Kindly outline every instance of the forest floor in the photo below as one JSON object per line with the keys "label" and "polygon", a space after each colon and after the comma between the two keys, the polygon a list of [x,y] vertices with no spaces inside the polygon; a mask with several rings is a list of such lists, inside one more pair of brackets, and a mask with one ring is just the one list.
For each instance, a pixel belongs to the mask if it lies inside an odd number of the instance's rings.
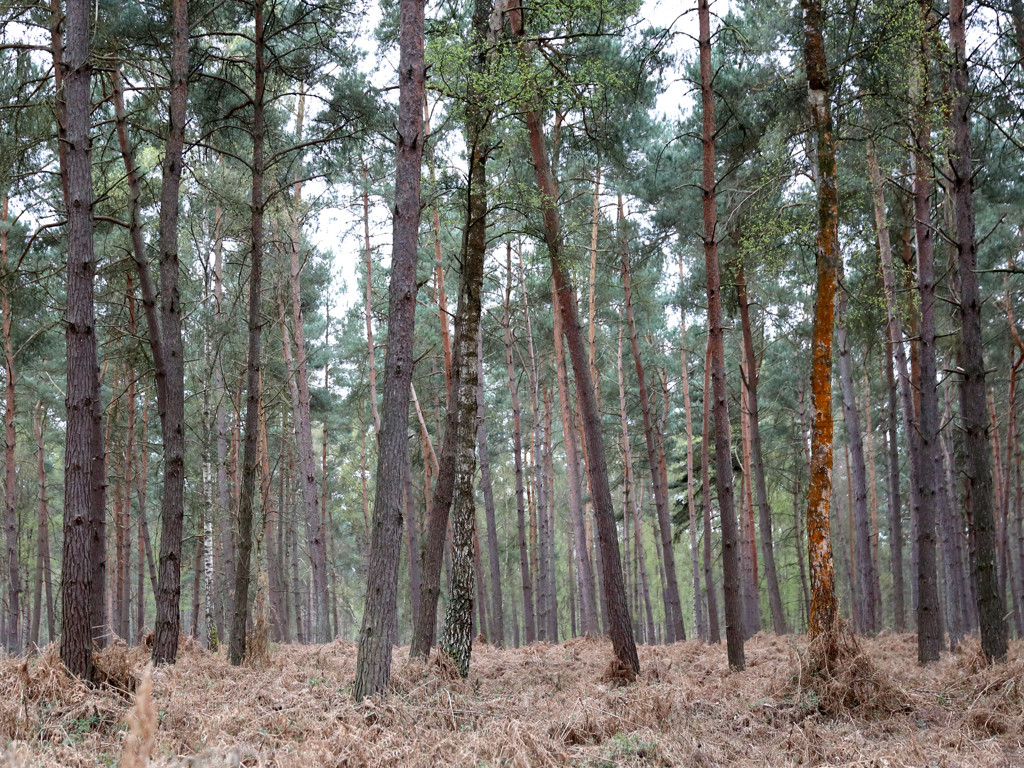
{"label": "forest floor", "polygon": [[[395,649],[393,696],[356,705],[351,696],[357,646],[340,641],[320,646],[273,646],[258,666],[231,667],[223,653],[211,654],[186,641],[177,664],[152,674],[157,727],[151,765],[158,766],[549,766],[773,766],[1024,766],[1024,643],[1013,643],[1008,663],[985,667],[976,640],[927,667],[917,665],[914,635],[887,635],[858,642],[827,679],[809,673],[806,638],[758,635],[746,644],[747,671],[729,672],[724,647],[693,642],[640,648],[642,674],[636,683],[621,684],[607,642],[584,639],[505,650],[478,644],[468,680],[454,679],[444,664],[410,662],[405,648]],[[134,695],[117,687],[139,679],[148,659],[146,649],[115,646],[101,653],[98,664],[113,682],[92,690],[65,675],[52,645],[30,661],[0,657],[0,764],[15,766],[85,766],[129,764],[122,757]]]}

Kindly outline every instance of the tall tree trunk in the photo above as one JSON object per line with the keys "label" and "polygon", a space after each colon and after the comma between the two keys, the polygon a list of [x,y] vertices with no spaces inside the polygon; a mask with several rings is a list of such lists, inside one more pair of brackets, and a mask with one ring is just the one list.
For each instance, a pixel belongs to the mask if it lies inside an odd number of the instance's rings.
{"label": "tall tree trunk", "polygon": [[[449,597],[446,607],[444,636],[441,645],[463,677],[467,676],[472,646],[472,625],[474,582],[474,552],[478,552],[474,487],[476,457],[479,372],[478,344],[487,231],[487,187],[486,164],[491,147],[488,128],[489,116],[484,103],[485,97],[471,84],[467,101],[465,135],[469,156],[469,167],[466,216],[464,228],[456,328],[457,392],[455,403],[458,414],[455,484],[452,523],[452,570]],[[475,0],[473,15],[473,51],[471,65],[474,72],[483,73],[486,67],[487,48],[485,44],[490,16],[490,0]],[[486,632],[486,623],[482,619],[480,630]]]}
{"label": "tall tree trunk", "polygon": [[[701,587],[699,551],[697,535],[697,514],[693,487],[695,483],[692,416],[686,344],[686,308],[681,306],[680,327],[680,346],[682,385],[687,444],[686,450],[687,506],[689,521],[689,530],[694,610],[694,618],[697,636],[705,641],[709,638]],[[680,253],[679,267],[681,285],[684,278],[684,259]]]}
{"label": "tall tree trunk", "polygon": [[259,392],[261,372],[261,334],[262,328],[261,305],[264,225],[264,143],[266,130],[264,104],[266,82],[264,5],[262,0],[254,2],[254,73],[252,175],[250,237],[251,256],[250,261],[248,321],[248,346],[246,370],[246,404],[242,468],[237,520],[238,529],[233,612],[228,654],[232,664],[240,665],[245,655],[252,542],[253,511],[258,455]]}
{"label": "tall tree trunk", "polygon": [[532,581],[527,548],[526,519],[526,509],[524,489],[521,420],[521,412],[518,391],[518,383],[515,375],[511,326],[511,293],[512,277],[511,242],[508,241],[506,253],[506,287],[504,299],[504,337],[507,373],[511,398],[513,422],[512,431],[515,474],[515,486],[517,510],[517,525],[523,605],[524,643],[529,644],[536,640],[536,629],[534,621],[534,606]]}
{"label": "tall tree trunk", "polygon": [[[884,365],[887,382],[888,401],[887,406],[887,476],[889,531],[890,567],[893,584],[893,608],[894,626],[897,632],[905,632],[905,595],[903,565],[902,507],[900,485],[897,409],[897,390],[893,367],[893,345],[887,340]],[[889,338],[893,337],[893,331],[887,331]]]}
{"label": "tall tree trunk", "polygon": [[702,489],[704,538],[703,563],[709,626],[709,642],[717,644],[721,641],[716,592],[713,575],[711,490],[710,475],[710,418],[713,402],[711,383],[711,339],[709,333],[705,355],[702,418],[701,467],[701,481]]}
{"label": "tall tree trunk", "polygon": [[640,353],[639,340],[632,303],[632,291],[628,248],[623,229],[625,224],[622,199],[620,194],[618,200],[618,222],[621,252],[622,273],[625,296],[625,314],[633,354],[644,426],[644,431],[663,553],[666,577],[665,604],[666,625],[669,631],[665,641],[671,643],[685,638],[672,539],[670,512],[668,508],[668,492],[662,483],[656,438],[644,368]]}
{"label": "tall tree trunk", "polygon": [[[655,630],[646,563],[642,539],[641,502],[637,497],[636,489],[633,477],[632,454],[628,429],[625,385],[623,371],[623,332],[620,324],[618,340],[617,368],[619,387],[619,405],[622,440],[625,500],[624,523],[627,519],[625,515],[632,514],[633,536],[633,549],[640,580],[646,624],[644,633],[649,644],[654,642]],[[639,613],[639,605],[634,613]]]}
{"label": "tall tree trunk", "polygon": [[[58,96],[57,110],[59,145],[66,148],[60,155],[67,221],[68,257],[66,352],[67,365],[65,457],[64,537],[61,584],[62,606],[61,660],[72,674],[85,679],[93,678],[92,622],[95,597],[94,578],[92,543],[100,521],[95,517],[94,491],[103,494],[103,487],[95,488],[96,476],[94,464],[103,463],[103,445],[98,427],[100,396],[94,302],[93,190],[90,155],[91,135],[91,78],[89,20],[90,6],[87,0],[67,0],[65,19],[66,39],[62,55],[54,53]],[[59,32],[54,32],[55,43],[59,43]]]}
{"label": "tall tree trunk", "polygon": [[749,302],[742,265],[740,267],[737,282],[737,288],[745,359],[747,403],[753,484],[758,508],[762,555],[774,632],[778,635],[788,634],[783,608],[774,553],[771,513],[766,486],[759,423],[759,411],[757,387],[759,377],[757,360],[754,352],[752,332],[749,314]]}
{"label": "tall tree trunk", "polygon": [[555,288],[552,282],[552,298],[554,329],[554,350],[566,462],[566,467],[575,570],[579,589],[579,599],[582,630],[585,635],[596,637],[599,633],[596,593],[594,575],[587,545],[584,512],[581,498],[582,487],[575,412],[571,405],[566,363],[564,354],[562,321]]}
{"label": "tall tree trunk", "polygon": [[950,120],[953,137],[950,162],[953,173],[952,195],[956,228],[957,263],[960,292],[959,314],[961,322],[960,368],[963,372],[960,391],[962,424],[965,444],[965,468],[968,484],[968,519],[974,534],[972,565],[978,587],[978,605],[983,651],[989,660],[1005,658],[1007,650],[1007,631],[1003,598],[998,591],[995,567],[991,472],[986,448],[985,379],[981,325],[981,302],[977,278],[977,248],[973,199],[970,102],[966,52],[966,12],[963,0],[950,0],[949,19],[952,54],[952,87],[953,103]]}
{"label": "tall tree trunk", "polygon": [[164,453],[164,476],[161,500],[161,527],[158,586],[156,596],[156,616],[152,658],[155,664],[175,662],[180,631],[180,587],[184,509],[185,459],[184,394],[184,355],[181,325],[181,306],[178,286],[179,266],[178,242],[179,208],[188,90],[188,53],[189,37],[188,0],[173,0],[171,25],[172,51],[170,72],[169,127],[165,150],[160,201],[160,327],[166,377],[164,401],[161,405],[161,424]]}
{"label": "tall tree trunk", "polygon": [[367,167],[364,160],[362,164],[363,188],[362,194],[363,205],[364,248],[366,272],[365,276],[364,309],[367,345],[367,359],[369,383],[369,399],[373,425],[376,434],[380,432],[380,419],[377,403],[375,351],[373,336],[372,309],[372,255],[370,235],[369,212],[369,181]]}
{"label": "tall tree trunk", "polygon": [[811,454],[807,515],[811,585],[811,607],[809,619],[809,634],[813,638],[832,631],[838,609],[836,596],[831,542],[829,536],[829,513],[832,491],[832,441],[833,433],[831,379],[835,292],[841,260],[838,238],[838,208],[837,175],[829,90],[829,81],[822,30],[823,22],[820,0],[801,0],[804,18],[804,56],[807,74],[810,114],[816,138],[818,213],[818,231],[816,243],[817,282],[813,328],[812,411]]}
{"label": "tall tree trunk", "polygon": [[545,473],[545,486],[547,493],[547,502],[545,506],[548,536],[546,547],[547,555],[547,580],[549,587],[549,617],[548,634],[550,642],[557,643],[559,635],[559,622],[557,564],[557,540],[554,509],[554,474],[552,424],[553,394],[550,388],[545,388],[543,392],[544,412],[544,442],[543,449]]}
{"label": "tall tree trunk", "polygon": [[730,428],[724,349],[720,279],[716,227],[715,133],[714,100],[711,60],[710,12],[708,0],[698,0],[699,32],[699,50],[703,123],[702,128],[702,164],[703,234],[708,304],[709,352],[715,434],[716,464],[716,483],[721,522],[727,645],[729,666],[740,671],[745,667],[744,640],[739,564],[739,547],[733,485]]}
{"label": "tall tree trunk", "polygon": [[875,581],[871,542],[870,520],[867,505],[867,485],[865,455],[858,408],[854,386],[850,345],[847,330],[847,296],[845,291],[841,291],[838,297],[836,339],[839,350],[840,381],[844,422],[846,427],[850,455],[849,480],[852,497],[853,528],[850,533],[854,548],[853,567],[855,574],[855,585],[853,596],[857,619],[856,630],[862,633],[874,633],[879,627],[873,585]]}
{"label": "tall tree trunk", "polygon": [[2,317],[2,338],[4,354],[4,369],[6,382],[4,422],[5,436],[5,487],[4,500],[5,514],[6,556],[8,567],[8,607],[6,647],[11,654],[18,654],[21,650],[21,627],[20,596],[22,592],[18,549],[19,529],[17,507],[16,461],[15,457],[16,439],[15,423],[16,409],[15,389],[16,385],[16,373],[11,332],[12,320],[10,296],[14,277],[9,269],[8,256],[8,197],[4,195],[0,204],[0,313]]}
{"label": "tall tree trunk", "polygon": [[866,368],[864,374],[865,452],[868,470],[868,486],[870,494],[871,510],[871,587],[875,608],[876,631],[881,629],[882,623],[882,603],[879,572],[880,568],[880,533],[878,515],[877,478],[875,456],[873,446],[873,426],[871,414],[872,409],[871,396],[871,387]]}
{"label": "tall tree trunk", "polygon": [[[391,279],[389,289],[389,335],[385,363],[386,384],[378,446],[378,461],[370,556],[364,613],[360,635],[354,691],[355,700],[385,692],[390,682],[392,646],[396,633],[397,581],[402,529],[402,479],[408,459],[406,446],[413,359],[413,340],[417,289],[416,274],[418,232],[421,212],[420,185],[423,144],[423,121],[421,109],[425,88],[423,0],[400,0],[399,47],[399,102]],[[421,615],[429,608],[421,604]]]}
{"label": "tall tree trunk", "polygon": [[477,445],[480,467],[480,485],[484,501],[491,593],[491,623],[488,630],[491,644],[500,647],[504,646],[505,640],[504,612],[502,590],[498,536],[490,466],[486,420],[486,405],[483,366],[482,325],[478,328],[477,349],[477,372],[478,382],[477,405]]}
{"label": "tall tree trunk", "polygon": [[[751,484],[751,460],[749,414],[747,403],[748,391],[744,385],[740,393],[740,430],[742,465],[739,489],[739,527],[741,583],[743,610],[744,638],[749,638],[761,630],[759,591],[759,583],[757,571],[756,545]],[[740,363],[740,380],[745,380],[749,377],[745,370],[745,363]]]}
{"label": "tall tree trunk", "polygon": [[33,617],[32,641],[38,645],[41,619],[42,590],[44,586],[47,612],[47,640],[52,643],[56,638],[54,608],[52,588],[49,534],[49,515],[46,480],[44,432],[47,415],[41,401],[37,401],[33,419],[36,442],[38,486],[38,521],[35,613]]}
{"label": "tall tree trunk", "polygon": [[[599,409],[588,364],[586,349],[579,321],[576,292],[569,275],[565,270],[557,191],[544,138],[540,114],[534,104],[525,113],[530,146],[543,213],[544,235],[562,314],[563,328],[576,382],[577,395],[583,416],[582,422],[587,448],[588,471],[597,524],[599,544],[602,550],[603,575],[608,609],[608,626],[615,655],[624,667],[638,673],[640,667],[628,611],[604,446]],[[531,47],[524,40],[522,8],[512,8],[509,13],[511,29],[523,47]]]}
{"label": "tall tree trunk", "polygon": [[269,600],[271,612],[271,637],[278,642],[286,641],[287,627],[282,623],[285,613],[283,605],[284,593],[283,574],[280,568],[281,553],[277,545],[276,536],[279,516],[283,510],[275,505],[273,494],[273,476],[270,462],[265,393],[263,389],[263,377],[261,371],[260,382],[260,400],[258,420],[258,427],[261,516],[264,522],[264,532],[263,536],[267,567]]}
{"label": "tall tree trunk", "polygon": [[920,378],[917,383],[920,401],[919,443],[920,455],[918,480],[920,503],[917,520],[918,566],[917,578],[918,594],[917,614],[918,636],[918,657],[920,662],[937,661],[943,641],[939,601],[936,542],[937,516],[937,478],[939,426],[935,340],[935,281],[932,230],[930,221],[931,127],[929,122],[931,103],[928,93],[928,69],[930,61],[930,4],[922,5],[922,32],[919,69],[911,79],[911,96],[914,106],[913,192],[920,304],[919,350]]}
{"label": "tall tree trunk", "polygon": [[[295,346],[295,363],[290,380],[294,382],[293,417],[298,455],[312,581],[314,642],[327,643],[330,638],[326,540],[319,502],[310,410],[310,395],[301,289],[302,260],[301,255],[301,173],[297,171],[294,183],[291,218],[290,280],[293,334]],[[301,145],[305,105],[305,93],[300,85],[296,122],[296,143]]]}

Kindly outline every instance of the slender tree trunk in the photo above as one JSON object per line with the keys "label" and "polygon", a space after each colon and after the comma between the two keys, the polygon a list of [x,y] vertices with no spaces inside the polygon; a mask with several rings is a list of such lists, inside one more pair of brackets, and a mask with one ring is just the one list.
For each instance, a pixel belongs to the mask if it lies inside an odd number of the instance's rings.
{"label": "slender tree trunk", "polygon": [[16,414],[16,374],[11,333],[12,320],[10,296],[13,284],[13,275],[9,269],[7,228],[9,199],[5,194],[0,202],[0,313],[2,317],[2,339],[4,351],[4,368],[6,381],[4,422],[5,434],[5,490],[4,499],[5,513],[6,555],[8,567],[8,609],[6,647],[11,654],[18,654],[21,650],[21,627],[20,596],[22,591],[18,552],[19,524],[17,512],[17,493],[15,452],[16,444],[15,418]]}
{"label": "slender tree trunk", "polygon": [[739,546],[734,498],[729,414],[725,364],[720,281],[716,227],[715,137],[714,100],[711,61],[710,16],[708,0],[698,0],[699,32],[699,49],[703,124],[702,131],[702,161],[703,233],[708,303],[709,352],[715,432],[716,466],[716,483],[721,521],[727,645],[730,668],[741,670],[745,667],[744,640],[739,565]]}
{"label": "slender tree trunk", "polygon": [[710,417],[713,405],[713,399],[711,383],[711,338],[709,333],[705,356],[702,417],[701,478],[704,511],[703,515],[704,537],[703,563],[709,625],[709,641],[716,645],[721,642],[716,592],[713,575],[712,556],[712,519],[710,469]]}
{"label": "slender tree trunk", "polygon": [[853,596],[857,619],[856,630],[862,633],[874,633],[879,627],[873,585],[875,581],[874,566],[872,555],[870,522],[867,506],[867,486],[865,456],[857,402],[854,388],[850,345],[847,330],[847,297],[845,291],[841,291],[838,298],[836,340],[839,350],[840,381],[844,422],[846,427],[850,455],[849,480],[852,497],[853,526],[850,533],[854,548],[853,567],[855,574],[855,585]]}
{"label": "slender tree trunk", "polygon": [[877,478],[875,456],[873,446],[873,427],[871,413],[872,408],[871,397],[871,387],[866,369],[864,375],[865,451],[868,469],[868,486],[870,494],[871,510],[871,587],[875,608],[875,631],[879,631],[882,626],[882,603],[879,572],[880,568],[880,533],[878,515]]}
{"label": "slender tree trunk", "polygon": [[[886,342],[887,351],[884,365],[887,382],[888,402],[887,449],[889,525],[890,568],[893,582],[893,607],[894,625],[897,632],[905,632],[905,623],[903,559],[902,506],[901,500],[897,412],[897,389],[893,369],[892,342]],[[887,331],[890,339],[894,336],[892,331]]]}
{"label": "slender tree trunk", "polygon": [[973,200],[970,101],[966,52],[966,12],[963,0],[951,0],[949,18],[952,58],[952,86],[953,104],[950,121],[953,137],[950,161],[953,173],[952,196],[954,209],[960,290],[959,314],[961,322],[960,368],[963,372],[960,391],[962,428],[964,432],[966,462],[964,467],[968,483],[968,519],[974,534],[972,565],[978,587],[978,604],[983,652],[991,661],[1005,658],[1007,650],[1007,629],[1002,595],[998,593],[995,569],[991,471],[985,446],[987,425],[984,410],[985,377],[981,325],[981,302],[977,278],[977,248]]}
{"label": "slender tree trunk", "polygon": [[[92,543],[97,523],[93,502],[95,478],[94,464],[103,460],[101,441],[96,438],[100,391],[98,374],[94,298],[93,192],[90,155],[91,131],[89,3],[85,0],[67,0],[65,18],[66,40],[61,54],[55,53],[58,96],[57,110],[59,145],[67,149],[60,154],[67,220],[68,268],[66,327],[67,380],[66,401],[64,532],[61,585],[62,607],[61,661],[73,675],[89,680],[93,676],[92,643],[94,577]],[[59,32],[54,32],[55,43],[59,43]]]}
{"label": "slender tree trunk", "polygon": [[[476,470],[477,418],[479,387],[479,367],[478,348],[487,228],[487,188],[486,163],[490,150],[487,112],[483,102],[484,96],[471,84],[467,106],[465,133],[469,156],[469,169],[466,218],[464,229],[456,329],[457,393],[455,404],[458,414],[455,482],[452,523],[452,575],[441,648],[452,659],[463,678],[468,674],[472,642],[472,624],[474,585],[474,552],[478,563],[474,479]],[[475,73],[485,71],[487,50],[485,43],[490,15],[490,0],[475,0],[473,13],[474,47],[471,64]],[[486,622],[482,617],[480,631],[486,632]]]}
{"label": "slender tree trunk", "polygon": [[[385,363],[386,384],[378,446],[378,463],[366,601],[360,635],[354,694],[356,700],[385,692],[390,682],[391,651],[396,632],[397,582],[402,526],[402,479],[408,459],[406,450],[410,391],[413,363],[413,340],[417,286],[416,275],[418,233],[420,218],[420,183],[423,146],[423,121],[420,106],[423,102],[425,83],[424,48],[424,0],[400,0],[399,49],[399,106],[391,278],[389,289],[389,335]],[[421,614],[429,611],[429,606],[421,604]]]}
{"label": "slender tree trunk", "polygon": [[[740,427],[742,466],[739,482],[739,528],[741,579],[743,610],[744,638],[748,639],[758,632],[761,628],[753,502],[751,488],[751,473],[749,415],[747,402],[748,390],[744,385],[740,393]],[[745,364],[740,364],[740,379],[745,380],[749,377],[745,370]]]}
{"label": "slender tree trunk", "polygon": [[564,357],[562,320],[554,285],[552,282],[552,299],[554,326],[554,349],[566,461],[566,467],[575,569],[579,590],[580,613],[583,633],[594,638],[599,635],[599,629],[594,575],[587,545],[584,512],[581,499],[582,484],[579,453],[576,437],[577,429],[574,410],[571,405],[566,361]]}
{"label": "slender tree trunk", "polygon": [[766,486],[759,425],[759,410],[757,389],[759,374],[754,348],[749,312],[750,303],[747,295],[746,284],[741,264],[737,282],[737,286],[745,360],[747,401],[752,476],[759,516],[762,555],[774,632],[778,635],[788,634],[783,608],[774,553],[771,513]]}
{"label": "slender tree trunk", "polygon": [[505,640],[504,611],[502,591],[498,536],[489,457],[483,365],[482,325],[478,328],[477,349],[477,372],[478,382],[477,405],[477,445],[480,467],[480,485],[484,501],[491,593],[491,621],[489,632],[491,644],[500,647],[504,646]]}
{"label": "slender tree trunk", "polygon": [[47,416],[41,401],[37,401],[34,415],[34,427],[36,442],[38,485],[38,526],[37,549],[36,607],[33,622],[32,641],[38,645],[39,641],[39,629],[41,621],[41,592],[44,585],[47,613],[47,640],[52,643],[56,638],[52,585],[49,534],[49,514],[46,479],[44,433]]}
{"label": "slender tree trunk", "polygon": [[362,164],[363,186],[362,198],[363,202],[364,248],[366,272],[365,277],[364,310],[367,344],[367,361],[370,393],[369,398],[372,418],[375,434],[380,432],[380,419],[377,404],[375,351],[373,336],[372,309],[372,255],[370,235],[369,212],[369,181],[367,167],[364,160]]}
{"label": "slender tree trunk", "polygon": [[506,254],[506,273],[507,279],[504,301],[505,305],[504,318],[504,337],[507,373],[512,406],[513,426],[512,436],[515,471],[515,485],[517,509],[517,524],[523,606],[524,643],[529,644],[536,640],[536,630],[534,620],[533,588],[527,548],[526,519],[526,509],[524,489],[521,420],[521,412],[513,359],[513,342],[511,328],[511,285],[512,277],[511,254],[511,242],[508,242]]}
{"label": "slender tree trunk", "polygon": [[[709,637],[701,586],[699,550],[697,535],[697,513],[693,488],[695,480],[694,473],[694,462],[692,416],[686,344],[686,310],[682,307],[680,321],[682,391],[683,391],[687,446],[686,451],[687,505],[689,521],[689,530],[694,610],[694,618],[697,636],[707,641]],[[684,260],[680,253],[680,282],[684,277]]]}
{"label": "slender tree trunk", "polygon": [[170,72],[169,127],[165,150],[160,201],[160,327],[166,377],[164,402],[161,406],[161,424],[164,452],[164,476],[161,500],[161,530],[155,628],[152,659],[156,663],[175,663],[180,629],[180,588],[184,510],[185,458],[184,392],[184,355],[181,324],[181,306],[178,286],[179,260],[178,248],[179,194],[181,181],[188,91],[188,53],[189,37],[188,0],[172,0],[172,52]]}
{"label": "slender tree trunk", "polygon": [[633,354],[644,426],[644,431],[663,553],[666,577],[665,603],[666,625],[669,631],[665,641],[672,643],[685,637],[672,540],[671,521],[668,506],[668,492],[662,483],[656,438],[644,368],[640,353],[639,340],[632,303],[632,291],[628,247],[623,230],[625,222],[621,194],[618,198],[618,216],[622,271],[625,299],[625,313]]}
{"label": "slender tree trunk", "polygon": [[813,335],[811,463],[807,513],[811,586],[811,607],[809,619],[809,634],[813,638],[832,631],[838,608],[835,590],[832,550],[829,534],[829,512],[832,492],[833,438],[831,378],[835,296],[841,259],[838,238],[838,207],[837,176],[831,112],[829,102],[829,78],[825,55],[821,0],[801,0],[804,18],[804,56],[807,74],[810,113],[816,137],[818,212],[818,230],[816,247],[817,279]]}
{"label": "slender tree trunk", "polygon": [[[526,119],[530,147],[543,209],[544,235],[562,314],[563,328],[576,382],[577,395],[583,416],[582,422],[587,448],[588,471],[598,530],[599,545],[602,550],[603,574],[608,610],[608,626],[615,654],[621,664],[635,674],[639,672],[639,662],[627,605],[602,433],[600,414],[579,319],[575,288],[563,265],[563,247],[556,187],[544,139],[540,115],[534,105],[527,110]],[[523,14],[521,9],[514,8],[509,11],[511,30],[523,47],[531,47],[524,40]]]}
{"label": "slender tree trunk", "polygon": [[258,455],[259,392],[261,372],[261,336],[262,326],[261,307],[264,222],[264,143],[266,130],[264,108],[266,70],[265,65],[265,33],[263,0],[254,2],[255,42],[254,47],[255,61],[254,72],[252,176],[250,238],[251,255],[250,262],[248,319],[248,346],[246,372],[246,405],[242,467],[237,521],[238,529],[233,613],[228,654],[232,664],[240,665],[245,655],[252,542],[253,511]]}
{"label": "slender tree trunk", "polygon": [[544,405],[544,439],[543,450],[545,473],[544,477],[547,500],[545,507],[548,535],[546,547],[547,577],[549,588],[549,618],[548,633],[550,642],[557,643],[559,636],[559,621],[557,565],[557,539],[554,510],[554,474],[552,426],[553,394],[550,388],[545,388],[542,394]]}
{"label": "slender tree trunk", "polygon": [[[620,324],[618,343],[617,368],[619,387],[619,406],[622,437],[623,463],[625,475],[624,482],[626,512],[632,514],[633,536],[633,549],[639,575],[646,621],[644,630],[648,643],[654,643],[655,630],[646,563],[642,539],[641,504],[637,497],[633,474],[632,458],[627,421],[626,394],[623,371],[623,339],[622,328]],[[638,605],[636,613],[640,613]]]}

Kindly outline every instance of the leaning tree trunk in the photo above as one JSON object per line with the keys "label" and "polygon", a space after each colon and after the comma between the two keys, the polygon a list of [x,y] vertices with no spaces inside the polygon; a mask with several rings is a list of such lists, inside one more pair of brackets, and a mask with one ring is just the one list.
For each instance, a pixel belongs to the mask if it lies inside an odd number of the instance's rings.
{"label": "leaning tree trunk", "polygon": [[648,458],[651,475],[666,575],[665,603],[666,625],[668,632],[666,642],[671,643],[685,638],[680,597],[676,572],[667,489],[662,484],[657,444],[644,368],[640,353],[639,340],[633,309],[631,280],[628,250],[622,229],[624,222],[621,194],[618,199],[618,224],[620,231],[621,261],[625,300],[625,312],[636,372]]}
{"label": "leaning tree trunk", "polygon": [[822,30],[823,22],[820,0],[801,0],[804,18],[804,56],[807,75],[810,113],[816,137],[818,212],[818,230],[816,242],[817,284],[812,339],[812,419],[810,476],[807,513],[811,586],[811,604],[809,620],[809,635],[814,638],[833,631],[838,611],[834,580],[834,570],[829,528],[829,514],[832,490],[833,434],[831,377],[834,306],[840,260],[838,233],[838,200],[836,162],[832,120],[829,102],[829,81]]}
{"label": "leaning tree trunk", "polygon": [[261,365],[261,305],[264,226],[263,218],[265,203],[263,186],[265,169],[264,144],[266,130],[264,104],[266,82],[265,53],[265,33],[263,0],[257,0],[254,6],[255,23],[252,173],[250,236],[251,255],[249,283],[248,346],[246,372],[246,404],[242,468],[237,521],[238,529],[232,621],[228,653],[231,664],[240,665],[245,655],[252,542],[252,530],[256,472],[259,459],[258,435]]}
{"label": "leaning tree trunk", "polygon": [[55,52],[58,95],[57,106],[61,168],[67,218],[68,258],[66,350],[67,365],[65,454],[64,533],[61,585],[62,605],[61,660],[72,674],[89,680],[93,676],[92,643],[92,602],[94,598],[92,551],[93,532],[96,525],[93,500],[94,464],[103,460],[101,439],[97,440],[96,418],[100,395],[94,301],[93,193],[90,154],[91,77],[89,23],[90,3],[86,0],[67,0],[65,20],[66,38],[62,56]]}
{"label": "leaning tree trunk", "polygon": [[950,160],[953,176],[952,191],[960,288],[959,314],[961,323],[959,358],[962,375],[960,393],[961,418],[964,435],[965,471],[968,484],[968,520],[973,532],[972,566],[978,589],[978,605],[983,651],[988,660],[1004,659],[1007,652],[1007,631],[1003,596],[999,593],[995,561],[995,534],[992,481],[987,446],[987,419],[985,411],[985,372],[981,318],[981,300],[978,287],[971,147],[966,36],[966,12],[963,0],[951,0],[949,14],[952,61],[951,81],[953,101],[949,122],[953,136]]}
{"label": "leaning tree trunk", "polygon": [[[698,0],[699,30],[699,49],[703,122],[702,131],[702,184],[705,264],[707,285],[709,342],[716,457],[716,484],[721,520],[726,629],[729,666],[740,671],[745,667],[743,614],[739,556],[739,545],[733,483],[729,412],[725,362],[720,280],[716,228],[715,138],[714,99],[711,63],[710,18],[708,0]],[[707,527],[704,535],[710,535]]]}
{"label": "leaning tree trunk", "polygon": [[[389,288],[388,344],[385,359],[386,383],[378,442],[378,464],[365,606],[360,635],[354,691],[355,700],[385,692],[390,682],[392,647],[396,632],[397,582],[402,533],[402,482],[407,462],[407,438],[417,285],[416,276],[418,233],[421,214],[420,187],[423,140],[423,118],[421,108],[425,86],[424,43],[424,0],[400,0],[399,48],[399,102],[391,278]],[[421,604],[421,614],[428,609]]]}
{"label": "leaning tree trunk", "polygon": [[745,360],[747,403],[753,481],[758,509],[762,552],[774,632],[779,636],[788,633],[783,609],[774,552],[771,512],[766,487],[759,423],[759,412],[757,386],[759,377],[749,316],[749,301],[741,264],[737,281],[737,286]]}
{"label": "leaning tree trunk", "polygon": [[575,569],[579,588],[583,634],[594,637],[599,635],[595,581],[587,544],[582,497],[582,480],[580,476],[580,458],[576,439],[577,429],[574,410],[569,403],[570,393],[562,339],[563,329],[555,288],[552,283],[552,295],[554,322],[554,350],[566,459],[566,467]]}
{"label": "leaning tree trunk", "polygon": [[[532,159],[541,200],[544,236],[562,314],[563,328],[572,365],[582,414],[582,424],[587,450],[588,472],[598,531],[599,546],[602,552],[603,575],[608,611],[608,627],[616,657],[623,666],[634,674],[639,672],[640,667],[627,604],[602,432],[599,408],[588,363],[586,346],[579,320],[576,291],[564,264],[564,253],[558,205],[558,195],[543,134],[541,118],[536,106],[531,106],[525,114]],[[511,28],[521,46],[526,47],[522,9],[514,7],[509,13]]]}
{"label": "leaning tree trunk", "polygon": [[161,529],[159,563],[159,581],[156,596],[156,617],[152,658],[155,663],[175,663],[180,632],[181,554],[184,512],[185,456],[184,393],[184,355],[181,325],[181,305],[178,287],[179,259],[178,248],[179,196],[182,172],[188,86],[188,0],[172,0],[172,53],[170,73],[169,130],[166,144],[160,202],[160,232],[159,237],[161,301],[160,322],[166,379],[165,402],[161,404],[161,424],[164,452],[164,477],[161,501]]}

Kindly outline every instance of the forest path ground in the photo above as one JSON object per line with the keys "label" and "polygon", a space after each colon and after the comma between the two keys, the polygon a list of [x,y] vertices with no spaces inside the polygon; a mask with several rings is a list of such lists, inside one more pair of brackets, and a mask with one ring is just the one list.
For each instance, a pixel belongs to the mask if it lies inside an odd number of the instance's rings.
{"label": "forest path ground", "polygon": [[[917,665],[914,635],[888,635],[859,641],[859,663],[871,668],[873,677],[835,695],[796,682],[808,658],[806,638],[760,634],[747,643],[747,671],[729,673],[724,645],[708,646],[693,642],[639,648],[643,673],[636,683],[621,686],[612,671],[610,643],[584,639],[505,650],[477,644],[468,680],[453,679],[443,665],[410,662],[405,648],[396,648],[392,697],[356,705],[351,696],[357,646],[340,641],[320,646],[274,646],[259,667],[232,667],[223,655],[204,652],[191,641],[184,642],[178,664],[156,670],[152,679],[158,720],[153,766],[580,766],[844,766],[1024,766],[1024,643],[1012,642],[1009,661],[993,668],[982,665],[976,639],[927,668]],[[30,661],[0,657],[0,766],[118,766],[128,729],[124,722],[133,697],[108,686],[92,690],[65,676],[52,646]],[[119,645],[102,652],[98,664],[115,682],[138,679],[149,657],[145,649]]]}

